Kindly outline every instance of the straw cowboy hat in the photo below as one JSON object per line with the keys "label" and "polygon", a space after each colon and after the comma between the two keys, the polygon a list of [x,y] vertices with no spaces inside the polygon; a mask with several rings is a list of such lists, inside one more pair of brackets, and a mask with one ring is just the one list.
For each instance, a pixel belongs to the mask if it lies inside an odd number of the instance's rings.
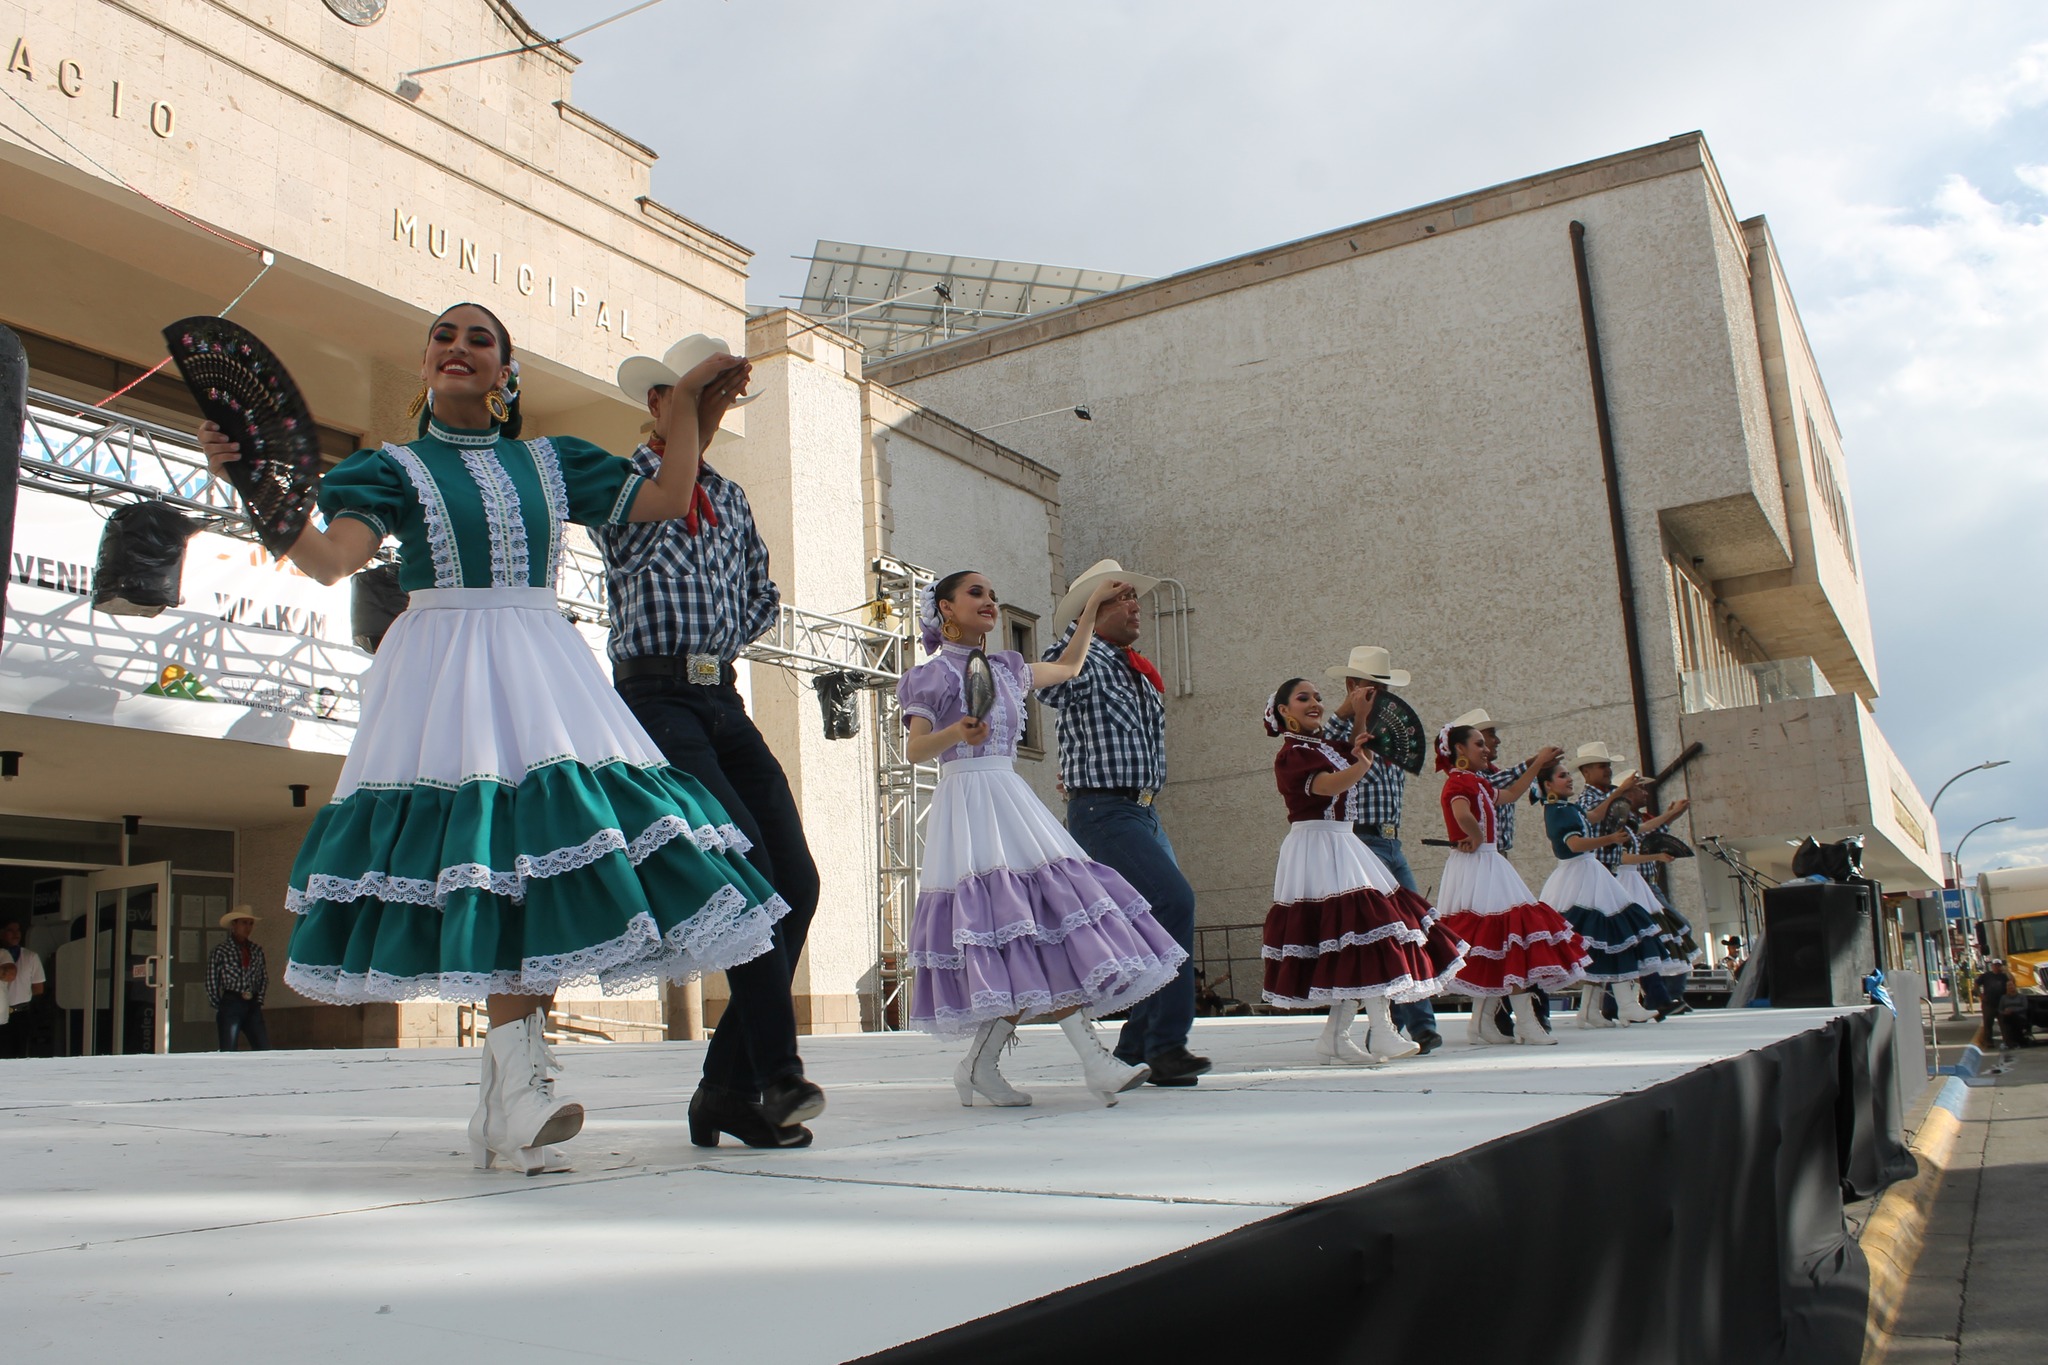
{"label": "straw cowboy hat", "polygon": [[1483,708],[1475,708],[1454,719],[1451,723],[1452,727],[1468,726],[1482,730],[1496,727],[1496,723]]}
{"label": "straw cowboy hat", "polygon": [[[617,376],[618,387],[635,406],[644,406],[649,392],[656,387],[676,385],[682,376],[710,357],[719,353],[737,354],[724,339],[706,334],[699,333],[686,336],[675,344],[659,359],[643,355],[631,356],[621,363]],[[752,401],[759,394],[747,394],[735,400],[732,406],[736,407]]]}
{"label": "straw cowboy hat", "polygon": [[1328,680],[1340,682],[1348,678],[1357,678],[1382,684],[1395,688],[1405,687],[1411,682],[1411,675],[1405,671],[1392,668],[1390,652],[1381,646],[1368,645],[1352,648],[1346,664],[1325,669]]}
{"label": "straw cowboy hat", "polygon": [[242,904],[225,913],[218,922],[222,928],[230,928],[234,921],[246,919],[252,923],[260,923],[260,918],[254,912],[251,906]]}
{"label": "straw cowboy hat", "polygon": [[1104,582],[1119,581],[1128,584],[1141,596],[1158,586],[1160,579],[1128,572],[1115,559],[1103,559],[1093,565],[1075,580],[1057,605],[1052,621],[1055,630],[1064,629],[1066,624],[1076,619],[1092,593]]}
{"label": "straw cowboy hat", "polygon": [[1611,753],[1604,742],[1597,741],[1579,745],[1574,761],[1575,766],[1582,769],[1587,766],[1595,764],[1609,764],[1618,768],[1628,761],[1624,756]]}

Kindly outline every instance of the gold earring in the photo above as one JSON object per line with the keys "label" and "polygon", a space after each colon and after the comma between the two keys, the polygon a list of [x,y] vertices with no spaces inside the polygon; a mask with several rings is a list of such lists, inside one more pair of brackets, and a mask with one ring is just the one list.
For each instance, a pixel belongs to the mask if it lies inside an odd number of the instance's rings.
{"label": "gold earring", "polygon": [[509,407],[501,390],[493,389],[487,394],[486,401],[487,410],[494,421],[502,424],[509,420]]}
{"label": "gold earring", "polygon": [[1468,771],[1472,768],[1468,759],[1461,754],[1456,758],[1455,767],[1461,771]]}
{"label": "gold earring", "polygon": [[408,406],[407,413],[408,420],[417,419],[427,404],[429,392],[428,387],[424,383],[418,393]]}
{"label": "gold earring", "polygon": [[949,620],[942,624],[941,633],[944,638],[950,641],[957,641],[963,637],[960,627],[955,623]]}

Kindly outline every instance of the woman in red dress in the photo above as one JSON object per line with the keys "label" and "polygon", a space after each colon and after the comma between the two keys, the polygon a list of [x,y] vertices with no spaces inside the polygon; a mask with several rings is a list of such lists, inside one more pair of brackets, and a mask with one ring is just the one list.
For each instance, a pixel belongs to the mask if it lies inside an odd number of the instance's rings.
{"label": "woman in red dress", "polygon": [[[1419,1051],[1394,1026],[1389,1005],[1433,996],[1443,990],[1463,962],[1463,945],[1440,926],[1429,903],[1404,887],[1352,829],[1357,786],[1375,760],[1361,740],[1344,753],[1322,736],[1323,703],[1315,686],[1297,677],[1279,687],[1265,713],[1266,732],[1283,738],[1273,769],[1290,825],[1276,868],[1274,899],[1264,931],[1264,1000],[1291,1010],[1329,1007],[1328,1019],[1315,1051],[1324,1065],[1375,1065]],[[1371,1022],[1368,1051],[1351,1039],[1350,1026],[1362,1003]]]}
{"label": "woman in red dress", "polygon": [[[1468,956],[1453,986],[1475,998],[1470,1036],[1473,1042],[1548,1045],[1556,1041],[1537,1019],[1529,992],[1533,986],[1556,992],[1581,979],[1591,960],[1586,944],[1555,909],[1535,898],[1496,845],[1497,815],[1493,787],[1481,776],[1487,746],[1483,734],[1472,726],[1447,726],[1436,738],[1436,767],[1449,774],[1440,799],[1454,849],[1447,858],[1437,906],[1444,928],[1466,941]],[[1491,1000],[1507,994],[1516,1022],[1512,1040],[1493,1025]]]}

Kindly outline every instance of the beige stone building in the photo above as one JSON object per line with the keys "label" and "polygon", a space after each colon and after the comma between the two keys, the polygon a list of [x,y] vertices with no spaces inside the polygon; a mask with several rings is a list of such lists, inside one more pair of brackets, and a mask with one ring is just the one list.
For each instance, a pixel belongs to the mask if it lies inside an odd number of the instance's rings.
{"label": "beige stone building", "polygon": [[[1093,422],[1037,425],[1011,439],[1060,475],[1068,562],[1108,557],[1186,582],[1196,693],[1169,701],[1169,782],[1162,809],[1209,926],[1254,924],[1263,914],[1284,822],[1257,713],[1283,677],[1319,673],[1356,643],[1382,643],[1416,679],[1406,694],[1431,728],[1476,705],[1490,710],[1515,755],[1599,739],[1655,769],[1696,741],[1703,750],[1663,791],[1693,801],[1680,832],[1719,837],[1770,876],[1789,876],[1789,839],[1864,834],[1868,870],[1894,891],[1938,885],[1938,839],[1925,802],[1886,744],[1874,715],[1878,673],[1851,513],[1843,443],[1765,221],[1739,218],[1701,137],[1690,135],[1221,262],[871,365],[872,377],[969,423],[1085,401]],[[1735,888],[1724,866],[1703,856],[1674,868],[1678,898],[1721,932],[1741,932]],[[1434,884],[1443,859],[1416,839],[1443,835],[1435,778],[1409,783],[1403,835],[1422,882]],[[1513,858],[1535,886],[1554,863],[1527,806]],[[1619,516],[1613,519],[1588,342],[1598,337]],[[1574,225],[1582,224],[1591,317],[1582,309]],[[1633,593],[1634,658],[1622,602]]]}
{"label": "beige stone building", "polygon": [[[172,375],[147,373],[164,355],[158,330],[179,317],[218,312],[254,281],[231,315],[269,341],[301,382],[332,453],[405,436],[426,322],[455,300],[479,300],[505,319],[522,361],[528,432],[573,433],[630,451],[644,416],[611,385],[619,361],[699,330],[746,343],[761,398],[732,416],[710,458],[749,489],[785,598],[784,620],[743,669],[743,686],[795,786],[826,884],[798,985],[801,1020],[816,1031],[855,1029],[882,1017],[888,956],[876,905],[889,876],[881,837],[876,692],[865,693],[856,741],[826,741],[810,679],[833,661],[889,659],[900,623],[874,608],[876,556],[943,560],[1026,527],[997,557],[1023,629],[1050,608],[1058,551],[1057,478],[1048,470],[866,381],[848,338],[785,313],[746,316],[747,250],[649,196],[653,151],[574,106],[572,54],[549,45],[500,0],[398,5],[281,3],[118,5],[96,0],[0,1],[6,104],[0,116],[0,257],[9,264],[0,320],[24,338],[31,359],[31,418],[0,658],[0,748],[20,754],[18,777],[0,788],[0,913],[31,915],[30,940],[74,970],[54,973],[75,1050],[128,1051],[213,1045],[201,983],[220,912],[241,901],[258,906],[273,970],[269,1019],[281,1044],[357,1046],[456,1041],[469,1018],[451,1005],[315,1007],[277,984],[290,927],[282,890],[302,832],[338,777],[366,656],[351,646],[350,602],[213,529],[190,542],[182,606],[147,619],[94,612],[89,598],[103,505],[171,491],[219,530],[227,499],[198,472],[191,401]],[[583,1036],[644,1037],[689,1011],[647,996],[564,1002]],[[560,590],[601,648],[601,587],[572,572]],[[195,674],[214,702],[144,694],[171,664]],[[399,92],[407,72],[533,42],[534,52],[417,76],[417,98]],[[722,987],[712,979],[705,1013],[715,1021]]]}

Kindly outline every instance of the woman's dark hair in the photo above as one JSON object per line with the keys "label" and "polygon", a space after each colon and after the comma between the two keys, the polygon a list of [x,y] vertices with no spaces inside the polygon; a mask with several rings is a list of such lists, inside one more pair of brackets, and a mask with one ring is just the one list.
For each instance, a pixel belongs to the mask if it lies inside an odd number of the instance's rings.
{"label": "woman's dark hair", "polygon": [[[474,308],[486,316],[497,338],[502,364],[513,365],[513,345],[507,328],[492,310],[480,304],[466,301],[452,305],[435,318],[429,329],[430,333],[453,312],[461,308]],[[516,439],[524,425],[520,403],[520,387],[516,366],[505,387],[505,399],[509,415],[499,426],[500,434],[507,439]],[[417,435],[425,436],[432,415],[430,400],[420,411]]]}
{"label": "woman's dark hair", "polygon": [[1309,680],[1304,677],[1292,677],[1283,682],[1276,690],[1273,696],[1273,706],[1276,714],[1283,710],[1291,699],[1291,695],[1295,688],[1302,683]]}
{"label": "woman's dark hair", "polygon": [[1478,728],[1470,725],[1459,725],[1451,727],[1446,736],[1446,744],[1453,759],[1457,756],[1459,749],[1479,732]]}
{"label": "woman's dark hair", "polygon": [[934,589],[934,601],[952,601],[965,578],[979,574],[980,570],[970,569],[963,569],[947,575],[936,582]]}
{"label": "woman's dark hair", "polygon": [[1563,758],[1559,757],[1551,760],[1539,768],[1536,779],[1529,792],[1529,800],[1531,804],[1540,804],[1546,799],[1545,794],[1548,784],[1558,772],[1564,769],[1565,765]]}

